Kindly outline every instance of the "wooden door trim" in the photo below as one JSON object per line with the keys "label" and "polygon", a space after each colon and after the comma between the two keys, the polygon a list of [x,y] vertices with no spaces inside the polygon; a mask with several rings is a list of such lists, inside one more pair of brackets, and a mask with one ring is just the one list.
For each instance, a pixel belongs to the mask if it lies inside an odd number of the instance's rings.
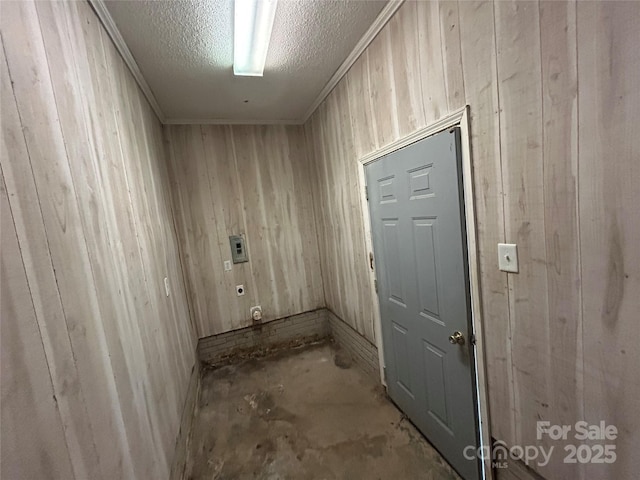
{"label": "wooden door trim", "polygon": [[[461,148],[463,185],[469,274],[472,314],[472,328],[476,339],[475,350],[479,426],[481,446],[486,447],[491,445],[490,423],[483,324],[482,318],[479,261],[476,226],[471,154],[469,127],[469,106],[467,105],[416,131],[358,159],[358,180],[363,218],[364,244],[366,253],[373,252],[373,245],[371,231],[371,222],[365,188],[366,184],[365,169],[366,165],[388,154],[442,131],[458,126],[461,131]],[[384,356],[379,302],[375,287],[376,274],[369,268],[370,291],[378,306],[374,310],[374,329],[379,356],[381,382],[386,386],[384,375]],[[483,474],[485,479],[493,479],[491,459],[484,459],[483,464]]]}

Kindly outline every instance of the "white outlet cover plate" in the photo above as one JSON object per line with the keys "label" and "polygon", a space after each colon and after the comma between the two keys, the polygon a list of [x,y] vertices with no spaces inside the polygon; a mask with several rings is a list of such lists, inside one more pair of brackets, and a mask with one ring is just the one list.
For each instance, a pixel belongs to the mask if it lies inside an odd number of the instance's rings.
{"label": "white outlet cover plate", "polygon": [[225,262],[224,260],[224,270],[227,271],[231,271],[232,267],[232,264],[230,260],[226,260]]}
{"label": "white outlet cover plate", "polygon": [[517,248],[517,244],[508,244],[498,243],[498,260],[499,270],[512,273],[518,273],[519,269],[518,265]]}
{"label": "white outlet cover plate", "polygon": [[245,295],[245,289],[243,285],[238,285],[237,284],[236,289],[237,296],[241,296]]}

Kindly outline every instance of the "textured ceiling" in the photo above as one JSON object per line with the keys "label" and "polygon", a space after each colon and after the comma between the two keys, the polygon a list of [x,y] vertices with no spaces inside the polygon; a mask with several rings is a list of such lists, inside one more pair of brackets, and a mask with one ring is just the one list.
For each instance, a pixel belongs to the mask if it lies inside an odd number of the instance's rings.
{"label": "textured ceiling", "polygon": [[351,52],[385,5],[385,1],[279,0],[266,63],[264,77],[235,77],[232,70],[233,58],[233,0],[212,0],[132,1],[113,0],[104,2],[168,121],[204,121],[221,120],[235,122],[299,122],[334,73]]}

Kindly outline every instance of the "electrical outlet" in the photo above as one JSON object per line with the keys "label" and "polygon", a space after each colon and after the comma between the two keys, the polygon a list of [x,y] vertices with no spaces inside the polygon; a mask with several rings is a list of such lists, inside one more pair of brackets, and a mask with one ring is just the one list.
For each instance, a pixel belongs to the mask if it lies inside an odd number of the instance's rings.
{"label": "electrical outlet", "polygon": [[237,284],[236,289],[237,296],[241,296],[245,295],[245,289],[243,285],[238,285]]}
{"label": "electrical outlet", "polygon": [[225,260],[224,263],[224,270],[227,271],[231,271],[232,269],[232,264],[230,260]]}

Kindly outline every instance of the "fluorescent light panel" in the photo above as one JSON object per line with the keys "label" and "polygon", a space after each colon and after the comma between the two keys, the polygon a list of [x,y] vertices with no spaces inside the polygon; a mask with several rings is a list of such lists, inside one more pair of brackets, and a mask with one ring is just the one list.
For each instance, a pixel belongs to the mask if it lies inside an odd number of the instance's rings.
{"label": "fluorescent light panel", "polygon": [[234,60],[233,69],[235,75],[244,76],[263,76],[266,59],[277,6],[277,0],[235,0],[234,21]]}

